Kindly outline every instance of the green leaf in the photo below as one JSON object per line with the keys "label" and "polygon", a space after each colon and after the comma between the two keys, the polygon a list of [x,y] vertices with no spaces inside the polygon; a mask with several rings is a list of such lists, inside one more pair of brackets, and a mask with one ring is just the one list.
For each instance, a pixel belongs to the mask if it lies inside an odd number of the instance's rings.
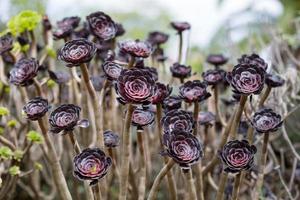
{"label": "green leaf", "polygon": [[11,120],[7,122],[7,126],[11,127],[12,128],[16,127],[17,123],[17,121],[15,120]]}
{"label": "green leaf", "polygon": [[47,46],[46,48],[47,52],[47,53],[50,57],[55,58],[57,57],[56,52],[54,49]]}
{"label": "green leaf", "polygon": [[43,170],[43,167],[41,163],[37,162],[35,162],[34,165],[35,169],[40,171]]}
{"label": "green leaf", "polygon": [[44,139],[42,135],[41,134],[37,132],[32,130],[33,131],[29,131],[26,136],[29,141],[39,144],[43,143]]}
{"label": "green leaf", "polygon": [[9,168],[9,173],[13,176],[19,175],[20,173],[20,167],[15,165]]}
{"label": "green leaf", "polygon": [[0,107],[0,116],[10,115],[9,114],[9,110],[8,109],[4,107]]}
{"label": "green leaf", "polygon": [[49,88],[53,88],[56,84],[56,82],[50,79],[47,81],[47,85]]}
{"label": "green leaf", "polygon": [[21,150],[15,150],[13,153],[13,158],[18,161],[20,161],[22,158],[24,154],[25,153]]}
{"label": "green leaf", "polygon": [[36,27],[40,22],[42,18],[42,16],[36,12],[34,11],[28,10],[26,10],[19,13],[19,14],[13,17],[9,20],[7,24],[8,32],[10,32],[15,36],[26,31],[31,31],[35,29]]}
{"label": "green leaf", "polygon": [[4,128],[2,127],[0,127],[0,134],[1,136],[4,132]]}
{"label": "green leaf", "polygon": [[0,148],[0,158],[4,159],[5,160],[11,159],[13,155],[13,153],[10,148],[6,147],[8,146],[3,146],[1,147]]}

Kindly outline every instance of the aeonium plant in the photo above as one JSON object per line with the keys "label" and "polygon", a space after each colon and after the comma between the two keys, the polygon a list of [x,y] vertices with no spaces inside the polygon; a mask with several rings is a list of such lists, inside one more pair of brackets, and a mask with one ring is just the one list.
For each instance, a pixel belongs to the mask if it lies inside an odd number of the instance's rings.
{"label": "aeonium plant", "polygon": [[104,136],[104,143],[107,148],[111,148],[119,146],[120,139],[118,134],[110,130],[106,130],[106,132],[105,130],[103,134]]}
{"label": "aeonium plant", "polygon": [[133,112],[131,121],[132,125],[137,127],[138,130],[142,130],[144,127],[149,126],[153,124],[155,119],[155,113],[149,110],[140,108],[136,108]]}
{"label": "aeonium plant", "polygon": [[58,107],[54,110],[52,111],[49,117],[50,131],[53,133],[57,134],[64,130],[66,133],[73,130],[75,126],[79,126],[84,128],[88,127],[89,123],[88,120],[84,119],[80,120],[80,114],[81,108],[75,105],[71,104],[63,104]]}
{"label": "aeonium plant", "polygon": [[120,51],[122,51],[134,57],[146,58],[149,57],[152,52],[152,47],[150,43],[138,40],[126,40],[118,43],[118,45],[120,49]]}
{"label": "aeonium plant", "polygon": [[219,152],[219,156],[223,164],[223,170],[226,172],[235,173],[239,172],[243,170],[248,170],[252,168],[254,164],[254,156],[257,150],[255,146],[254,145],[250,145],[248,141],[246,140],[240,140],[242,141],[237,140],[234,140],[227,142],[224,146]]}
{"label": "aeonium plant", "polygon": [[171,158],[183,169],[188,169],[193,165],[197,163],[203,156],[203,153],[202,146],[197,138],[193,135],[184,131],[180,130],[175,130],[170,133],[165,133],[163,136],[163,144],[164,144],[166,148],[162,153],[161,151],[161,155],[165,156],[169,156]]}
{"label": "aeonium plant", "polygon": [[164,127],[164,133],[170,133],[175,130],[179,130],[184,131],[188,133],[192,133],[195,124],[192,113],[188,111],[175,109],[176,110],[172,110],[168,111],[162,119],[163,129]]}
{"label": "aeonium plant", "polygon": [[206,60],[207,62],[215,66],[215,68],[219,68],[219,66],[226,64],[228,60],[228,58],[227,58],[221,54],[212,54],[208,55],[208,56]]}
{"label": "aeonium plant", "polygon": [[112,160],[111,158],[106,156],[104,152],[98,148],[88,148],[83,150],[80,154],[76,155],[73,160],[73,166],[74,170],[73,172],[74,176],[80,180],[87,180],[91,181],[90,184],[91,186],[94,185],[102,178],[106,175],[109,169],[112,164]]}
{"label": "aeonium plant", "polygon": [[156,82],[155,85],[155,92],[153,96],[152,95],[151,103],[154,104],[162,104],[165,99],[170,95],[172,91],[172,87],[169,86],[159,82]]}
{"label": "aeonium plant", "polygon": [[202,73],[203,80],[209,85],[213,85],[213,86],[218,84],[224,81],[226,76],[226,72],[224,70],[220,69],[211,69],[213,70],[208,70]]}
{"label": "aeonium plant", "polygon": [[185,101],[190,103],[193,102],[200,102],[205,100],[211,96],[211,94],[206,90],[207,86],[206,83],[202,82],[198,80],[193,80],[195,81],[189,81],[180,86],[179,89],[180,97]]}
{"label": "aeonium plant", "polygon": [[43,117],[48,111],[50,107],[48,103],[47,99],[44,99],[40,97],[35,97],[26,103],[23,108],[23,111],[27,118],[28,119],[34,121],[35,121]]}
{"label": "aeonium plant", "polygon": [[11,34],[9,33],[0,37],[0,55],[13,49],[13,38]]}

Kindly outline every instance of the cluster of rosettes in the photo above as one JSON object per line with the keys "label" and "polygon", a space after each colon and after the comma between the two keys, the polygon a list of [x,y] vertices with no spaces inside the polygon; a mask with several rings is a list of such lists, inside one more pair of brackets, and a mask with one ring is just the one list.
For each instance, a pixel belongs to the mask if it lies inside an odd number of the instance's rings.
{"label": "cluster of rosettes", "polygon": [[41,118],[46,114],[50,107],[47,100],[40,97],[36,97],[32,99],[23,107],[23,112],[26,114],[27,118],[28,119],[33,121],[37,120]]}
{"label": "cluster of rosettes", "polygon": [[251,121],[252,126],[253,126],[258,133],[269,133],[277,131],[282,125],[283,122],[280,115],[276,113],[271,109],[267,108],[265,108],[255,112],[255,113]]}
{"label": "cluster of rosettes", "polygon": [[92,59],[96,52],[96,48],[94,44],[86,39],[80,38],[82,39],[75,39],[65,43],[63,47],[59,50],[58,54],[58,58],[63,61],[66,62],[66,66],[69,67],[78,66],[81,64],[89,62]]}
{"label": "cluster of rosettes", "polygon": [[134,57],[146,58],[149,57],[152,52],[152,47],[150,43],[137,40],[128,40],[120,42],[119,41],[118,45],[121,51],[130,55]]}
{"label": "cluster of rosettes", "polygon": [[188,111],[175,109],[175,110],[168,111],[162,119],[162,122],[165,134],[166,133],[171,133],[172,131],[179,130],[184,131],[190,133],[192,133],[195,123],[193,117],[192,113]]}
{"label": "cluster of rosettes", "polygon": [[206,83],[202,82],[198,80],[193,80],[195,81],[188,81],[186,82],[182,85],[179,88],[180,97],[184,99],[184,101],[191,103],[192,102],[199,102],[203,101],[211,96],[211,94],[206,90],[207,86]]}
{"label": "cluster of rosettes", "polygon": [[72,131],[76,125],[79,125],[79,117],[81,109],[81,108],[75,105],[71,104],[63,104],[52,111],[49,118],[50,130],[53,133],[59,133],[62,131]]}
{"label": "cluster of rosettes", "polygon": [[118,31],[118,27],[114,21],[109,16],[102,12],[94,12],[86,17],[89,27],[89,28],[92,33],[93,34],[101,40],[105,41],[111,39],[115,37]]}
{"label": "cluster of rosettes", "polygon": [[203,80],[209,85],[217,85],[219,83],[223,82],[225,80],[226,72],[224,70],[220,69],[213,69],[211,70],[207,70],[207,71],[202,73]]}
{"label": "cluster of rosettes", "polygon": [[18,86],[25,86],[29,85],[33,83],[33,79],[37,74],[39,67],[38,62],[33,58],[22,58],[16,63],[10,72],[10,83],[12,83]]}
{"label": "cluster of rosettes", "polygon": [[150,70],[144,69],[139,69],[135,68],[131,69],[123,69],[119,77],[115,86],[117,94],[119,95],[118,99],[121,103],[126,104],[124,103],[143,104],[149,104],[151,101],[151,99],[155,92],[155,81],[153,78],[152,73],[148,71]]}
{"label": "cluster of rosettes", "polygon": [[163,136],[163,144],[164,144],[166,148],[161,154],[164,155],[171,157],[182,169],[188,169],[194,164],[198,162],[203,156],[203,150],[201,145],[198,139],[193,135],[184,131],[180,130],[175,130],[170,133],[165,133]]}
{"label": "cluster of rosettes", "polygon": [[254,163],[254,156],[257,150],[255,146],[254,145],[250,145],[248,141],[246,140],[240,140],[242,141],[237,140],[233,140],[226,143],[221,151],[219,151],[219,156],[222,161],[223,165],[223,168],[225,172],[235,173],[239,172],[243,170],[248,170],[252,168]]}
{"label": "cluster of rosettes", "polygon": [[83,150],[80,154],[76,155],[73,160],[73,165],[74,170],[73,172],[74,176],[80,180],[91,180],[90,185],[94,185],[95,184],[102,178],[106,175],[109,169],[112,164],[112,160],[111,158],[106,156],[104,152],[98,148],[88,148]]}
{"label": "cluster of rosettes", "polygon": [[138,108],[137,108],[133,111],[132,116],[132,120],[131,118],[132,125],[137,127],[137,129],[142,130],[144,126],[145,127],[148,126],[154,123],[155,117],[154,112],[153,112],[149,110]]}

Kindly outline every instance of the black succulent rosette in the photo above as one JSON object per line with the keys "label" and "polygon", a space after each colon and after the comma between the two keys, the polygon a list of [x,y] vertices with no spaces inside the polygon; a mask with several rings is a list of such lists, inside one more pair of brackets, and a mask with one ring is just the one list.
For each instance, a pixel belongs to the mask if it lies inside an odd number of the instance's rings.
{"label": "black succulent rosette", "polygon": [[5,52],[12,50],[13,46],[13,39],[12,35],[8,33],[9,34],[4,35],[0,37],[0,55],[1,55]]}
{"label": "black succulent rosette", "polygon": [[175,109],[177,110],[172,110],[168,111],[162,119],[163,129],[164,127],[164,133],[170,133],[174,131],[175,130],[179,130],[184,131],[190,133],[192,133],[195,123],[193,117],[192,113],[188,111],[183,110],[179,110]]}
{"label": "black succulent rosette", "polygon": [[182,79],[187,78],[191,76],[191,66],[182,65],[178,63],[174,63],[170,68],[170,70],[172,74],[172,76],[178,78]]}
{"label": "black succulent rosette", "polygon": [[32,99],[23,107],[23,111],[26,115],[27,119],[34,121],[35,121],[41,118],[46,114],[50,107],[47,100],[40,97],[36,97]]}
{"label": "black succulent rosette", "polygon": [[70,37],[73,31],[73,28],[70,26],[66,26],[64,27],[60,27],[57,29],[53,31],[53,34],[54,40],[66,39],[66,38]]}
{"label": "black succulent rosette", "polygon": [[116,38],[117,37],[124,35],[126,31],[125,30],[122,24],[120,23],[116,23],[117,30],[116,34]]}
{"label": "black succulent rosette", "polygon": [[122,70],[123,70],[121,66],[118,64],[112,61],[105,61],[102,65],[103,72],[104,72],[108,80],[113,81],[117,80],[120,75]]}
{"label": "black succulent rosette", "polygon": [[119,135],[110,130],[106,130],[106,132],[105,130],[103,134],[104,136],[104,142],[105,146],[109,148],[113,148],[119,146],[120,140]]}
{"label": "black succulent rosette", "polygon": [[246,64],[250,65],[248,64],[254,65],[261,68],[266,71],[268,66],[268,64],[258,55],[253,53],[252,55],[242,55],[242,57],[238,59],[239,64]]}
{"label": "black succulent rosette", "polygon": [[193,102],[199,102],[203,101],[211,96],[211,94],[206,90],[207,86],[206,83],[202,82],[198,80],[193,80],[195,81],[188,81],[186,82],[182,85],[179,88],[180,97],[184,99],[183,100],[190,103]]}
{"label": "black succulent rosette", "polygon": [[118,30],[118,28],[115,23],[111,18],[111,17],[106,14],[102,12],[98,11],[91,14],[86,17],[87,23],[88,21],[89,28],[93,35],[94,35],[103,41],[109,40],[115,37]]}
{"label": "black succulent rosette", "polygon": [[217,67],[221,65],[223,65],[227,63],[228,59],[228,58],[225,57],[221,54],[212,54],[208,56],[206,60],[209,63]]}
{"label": "black succulent rosette", "polygon": [[29,85],[33,83],[33,78],[36,77],[39,67],[38,62],[33,58],[22,58],[17,62],[11,70],[10,73],[10,83],[14,84],[18,86],[25,86]]}
{"label": "black succulent rosette", "polygon": [[71,104],[63,104],[52,111],[49,117],[50,130],[51,132],[56,134],[61,132],[62,131],[67,131],[65,132],[71,131],[73,130],[75,126],[87,127],[88,125],[88,121],[86,120],[79,120],[81,108],[75,105]]}
{"label": "black succulent rosette", "polygon": [[172,22],[170,23],[172,28],[176,30],[180,33],[186,30],[188,30],[192,27],[191,26],[188,22]]}
{"label": "black succulent rosette", "polygon": [[223,164],[223,168],[225,172],[235,173],[239,172],[243,170],[248,170],[252,168],[254,163],[254,156],[257,150],[255,146],[254,145],[250,145],[248,141],[246,140],[240,140],[242,141],[237,140],[233,140],[228,142],[227,142],[219,153],[219,156]]}
{"label": "black succulent rosette", "polygon": [[174,160],[183,169],[189,169],[192,165],[197,163],[203,156],[203,151],[202,146],[197,138],[193,135],[189,133],[182,131],[178,130],[174,130],[172,133],[163,135],[163,144],[164,144],[166,148],[161,154],[164,155],[168,156]]}
{"label": "black succulent rosette", "polygon": [[65,45],[59,50],[58,54],[58,58],[63,61],[67,63],[67,67],[79,66],[81,64],[89,62],[93,57],[95,55],[96,49],[95,44],[85,39],[81,38],[82,39],[75,39],[65,43]]}
{"label": "black succulent rosette", "polygon": [[216,120],[216,119],[215,115],[211,112],[199,112],[197,120],[200,125],[208,126],[212,126],[214,121]]}
{"label": "black succulent rosette", "polygon": [[153,31],[155,32],[150,32],[148,35],[148,37],[147,41],[153,45],[160,45],[165,43],[165,41],[166,43],[169,37],[169,35],[159,31]]}
{"label": "black succulent rosette", "polygon": [[49,76],[52,80],[59,84],[63,84],[68,82],[71,78],[70,74],[64,71],[59,71],[53,72],[55,71],[48,70]]}
{"label": "black succulent rosette", "polygon": [[142,67],[143,70],[147,70],[152,74],[152,78],[153,78],[155,82],[158,81],[158,73],[156,68],[152,67]]}
{"label": "black succulent rosette", "polygon": [[155,92],[153,96],[152,95],[151,103],[154,104],[162,104],[165,99],[170,95],[172,91],[172,87],[169,86],[159,82],[156,82],[155,85]]}
{"label": "black succulent rosette", "polygon": [[150,43],[142,41],[136,40],[127,40],[125,41],[119,42],[118,45],[121,51],[130,55],[134,57],[146,58],[149,57],[152,52],[152,47]]}
{"label": "black succulent rosette", "polygon": [[59,21],[57,21],[57,26],[60,28],[67,27],[71,27],[69,28],[76,29],[74,28],[78,27],[79,24],[81,19],[79,18],[81,17],[73,16],[71,17],[66,17]]}
{"label": "black succulent rosette", "polygon": [[265,70],[261,67],[256,66],[258,65],[248,64],[239,64],[235,66],[231,72],[227,72],[227,77],[226,75],[227,80],[233,88],[233,92],[238,93],[243,95],[258,94],[261,92],[264,86],[265,78]]}
{"label": "black succulent rosette", "polygon": [[182,98],[178,97],[180,96],[175,96],[173,95],[171,96],[170,96],[164,99],[163,102],[162,106],[163,108],[164,109],[168,111],[169,110],[180,109],[182,104]]}
{"label": "black succulent rosette", "polygon": [[132,69],[123,69],[115,85],[116,91],[119,96],[118,100],[123,104],[127,103],[140,104],[149,104],[151,101],[152,96],[154,95],[155,89],[155,81],[152,76],[152,74],[147,70],[134,68]]}
{"label": "black succulent rosette", "polygon": [[104,152],[98,148],[88,148],[83,150],[80,154],[76,155],[73,160],[73,172],[74,176],[80,180],[91,180],[90,185],[94,185],[102,178],[106,175],[109,169],[112,164],[112,160],[110,157],[106,156]]}
{"label": "black succulent rosette", "polygon": [[153,124],[155,119],[155,115],[154,112],[151,111],[146,109],[136,108],[133,112],[131,121],[132,125],[137,127],[138,130],[142,130],[144,126],[145,127]]}
{"label": "black succulent rosette", "polygon": [[207,71],[202,73],[203,80],[209,85],[215,85],[220,83],[224,81],[226,76],[226,72],[224,70],[220,69],[213,69],[211,70],[207,70]]}
{"label": "black succulent rosette", "polygon": [[284,85],[285,81],[282,77],[278,75],[272,74],[267,73],[266,76],[265,81],[266,85],[272,88],[277,87],[282,87],[280,86]]}
{"label": "black succulent rosette", "polygon": [[87,28],[85,24],[83,27],[78,30],[74,31],[73,31],[72,35],[72,39],[76,39],[83,38],[88,39],[88,38],[90,34],[89,30]]}
{"label": "black succulent rosette", "polygon": [[271,109],[267,108],[263,108],[255,113],[251,121],[251,124],[258,133],[269,133],[277,131],[282,125],[283,122],[280,115],[276,113]]}

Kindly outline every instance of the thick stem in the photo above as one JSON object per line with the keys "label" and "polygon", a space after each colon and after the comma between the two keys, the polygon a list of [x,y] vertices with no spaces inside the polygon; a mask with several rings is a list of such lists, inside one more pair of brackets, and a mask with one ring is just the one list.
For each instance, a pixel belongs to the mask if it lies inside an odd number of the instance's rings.
{"label": "thick stem", "polygon": [[239,192],[240,184],[242,172],[241,172],[237,174],[234,181],[234,186],[232,194],[232,200],[238,200],[238,196]]}
{"label": "thick stem", "polygon": [[103,132],[103,124],[100,111],[99,97],[98,97],[90,79],[88,69],[86,64],[81,64],[80,67],[82,72],[83,80],[85,83],[91,99],[93,105],[95,116],[96,133],[97,137],[97,142],[100,148],[103,149],[104,149],[104,145]]}
{"label": "thick stem", "polygon": [[33,80],[33,83],[36,89],[37,96],[43,97],[41,85],[35,77]]}
{"label": "thick stem", "polygon": [[179,65],[181,63],[182,55],[182,51],[183,41],[183,37],[182,32],[178,32],[179,38],[179,46],[178,61]]}
{"label": "thick stem", "polygon": [[30,55],[32,58],[36,58],[37,56],[37,48],[36,39],[33,31],[29,31],[29,32],[31,39],[30,54]]}
{"label": "thick stem", "polygon": [[74,149],[75,153],[78,154],[82,151],[81,150],[77,140],[74,135],[74,132],[72,131],[70,132],[67,133],[67,134],[69,137]]}
{"label": "thick stem", "polygon": [[46,127],[44,123],[43,118],[39,118],[38,123],[44,136],[46,145],[48,149],[49,165],[52,171],[52,175],[58,192],[58,194],[62,200],[72,200],[72,198],[69,190],[67,186],[66,180],[64,175],[56,153],[55,148],[48,134]]}
{"label": "thick stem", "polygon": [[[167,180],[170,197],[170,199],[175,200],[177,199],[177,191],[174,176],[171,170],[167,174]],[[157,132],[158,130],[157,136],[159,137],[161,148],[162,151],[164,148],[162,141],[162,135],[163,135],[161,119],[162,119],[162,106],[161,104],[157,104],[156,106],[157,110],[157,123],[156,121],[157,127]],[[167,164],[168,160],[168,158],[166,157],[164,157],[164,163]]]}
{"label": "thick stem", "polygon": [[127,111],[124,125],[123,130],[122,137],[122,152],[121,159],[122,157],[121,166],[122,166],[120,172],[120,187],[119,200],[126,200],[127,194],[128,182],[128,178],[130,162],[130,134],[130,129],[132,114],[134,110],[134,108],[132,104],[129,104],[128,107]]}
{"label": "thick stem", "polygon": [[187,172],[183,172],[187,180],[188,187],[189,197],[190,200],[197,200],[197,195],[195,186],[194,181],[192,174],[192,170],[190,169],[189,168]]}
{"label": "thick stem", "polygon": [[130,59],[128,65],[128,69],[130,69],[134,67],[135,59],[135,57],[131,56],[130,55]]}
{"label": "thick stem", "polygon": [[267,158],[267,150],[269,138],[269,133],[265,133],[264,136],[262,150],[261,154],[260,161],[258,169],[259,169],[258,179],[256,183],[256,188],[254,197],[255,200],[259,200],[260,195],[263,184],[264,178],[264,170]]}
{"label": "thick stem", "polygon": [[225,188],[226,183],[228,176],[228,174],[226,173],[222,173],[221,176],[220,180],[219,189],[217,193],[216,200],[223,200],[223,196]]}
{"label": "thick stem", "polygon": [[139,181],[138,196],[138,200],[144,200],[145,195],[146,181],[146,157],[144,149],[144,145],[143,132],[142,130],[138,130],[137,133],[137,137],[138,145],[140,153],[140,165],[141,163],[140,170]]}
{"label": "thick stem", "polygon": [[216,122],[220,122],[224,127],[225,123],[220,113],[219,108],[219,90],[218,85],[215,85],[214,88],[214,102],[215,112],[216,118]]}
{"label": "thick stem", "polygon": [[200,105],[199,102],[195,102],[194,105],[194,109],[193,116],[195,124],[193,133],[196,137],[198,134],[198,117],[200,109]]}
{"label": "thick stem", "polygon": [[166,165],[164,165],[164,166],[156,177],[149,193],[149,195],[147,199],[148,200],[152,200],[156,199],[157,194],[159,187],[160,184],[164,177],[173,166],[176,163],[172,160],[174,159],[170,159]]}
{"label": "thick stem", "polygon": [[264,103],[268,97],[270,93],[272,88],[268,86],[267,87],[264,93],[260,99],[258,107],[260,108],[263,107]]}

